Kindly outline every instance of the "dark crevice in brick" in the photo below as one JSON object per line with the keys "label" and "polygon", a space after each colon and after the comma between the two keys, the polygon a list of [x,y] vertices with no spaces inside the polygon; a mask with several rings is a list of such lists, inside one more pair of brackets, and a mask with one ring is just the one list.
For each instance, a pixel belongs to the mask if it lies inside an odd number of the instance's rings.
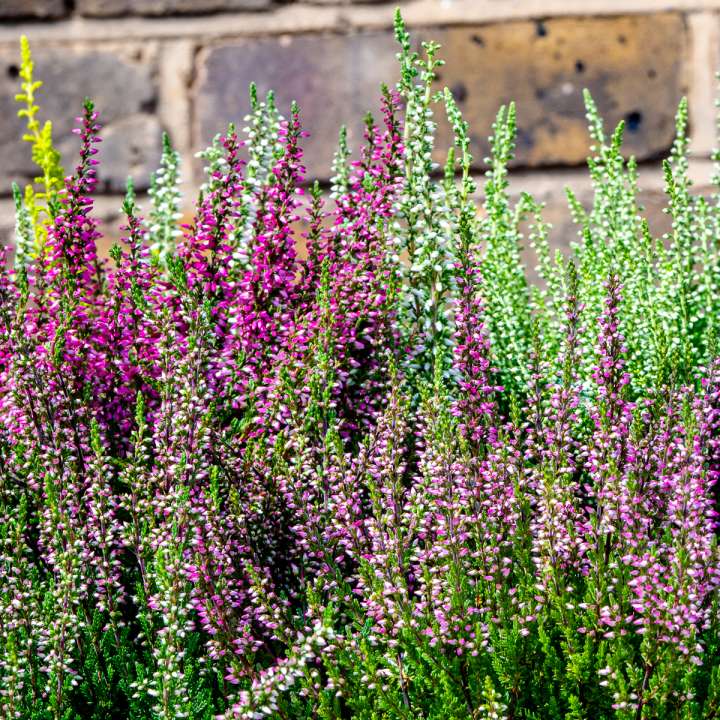
{"label": "dark crevice in brick", "polygon": [[156,112],[158,103],[157,98],[153,96],[141,102],[139,108],[141,112],[152,114]]}
{"label": "dark crevice in brick", "polygon": [[465,84],[461,82],[454,84],[451,90],[453,96],[458,103],[463,103],[467,99],[468,93],[467,88]]}
{"label": "dark crevice in brick", "polygon": [[634,110],[626,114],[625,119],[626,127],[628,131],[633,133],[638,131],[642,124],[643,119],[643,115],[641,111],[638,110]]}

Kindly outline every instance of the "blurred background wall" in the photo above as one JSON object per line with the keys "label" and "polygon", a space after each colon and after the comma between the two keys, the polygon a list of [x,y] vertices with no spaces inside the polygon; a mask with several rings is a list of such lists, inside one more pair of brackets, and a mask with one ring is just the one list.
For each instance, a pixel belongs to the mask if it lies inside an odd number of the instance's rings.
{"label": "blurred background wall", "polygon": [[[131,174],[141,195],[160,156],[161,131],[166,129],[184,158],[184,181],[191,198],[198,181],[199,164],[189,158],[232,120],[240,123],[249,106],[247,88],[253,79],[261,92],[274,88],[282,110],[297,99],[309,137],[305,143],[309,176],[327,180],[339,126],[347,122],[351,147],[358,148],[364,111],[378,109],[379,84],[397,79],[391,21],[398,3],[417,41],[431,37],[442,44],[439,86],[450,87],[470,123],[477,171],[481,173],[492,121],[499,105],[515,99],[518,112],[518,147],[511,188],[529,190],[547,203],[547,219],[555,224],[555,242],[562,245],[575,235],[565,209],[563,187],[569,184],[588,198],[588,183],[582,166],[589,149],[581,90],[589,87],[609,125],[625,119],[627,151],[639,159],[643,200],[657,232],[663,231],[662,176],[658,162],[672,144],[676,104],[684,94],[690,99],[693,160],[692,171],[701,190],[707,188],[715,137],[715,70],[720,67],[720,0],[396,0],[387,3],[347,0],[0,0],[0,238],[9,239],[13,222],[9,194],[11,180],[26,181],[33,173],[28,146],[18,141],[23,131],[13,96],[18,87],[19,37],[24,33],[31,39],[38,77],[45,83],[39,94],[42,120],[52,118],[67,171],[72,168],[75,143],[70,130],[85,95],[95,99],[104,127],[101,153],[99,211],[113,228],[126,178]],[[449,131],[441,122],[438,159],[442,157]]]}

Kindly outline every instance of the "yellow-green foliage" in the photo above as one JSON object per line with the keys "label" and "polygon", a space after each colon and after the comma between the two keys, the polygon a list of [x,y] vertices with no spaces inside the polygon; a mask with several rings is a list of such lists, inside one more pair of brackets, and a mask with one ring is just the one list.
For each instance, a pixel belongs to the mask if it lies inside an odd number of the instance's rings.
{"label": "yellow-green foliage", "polygon": [[60,161],[60,154],[52,143],[52,122],[46,121],[42,126],[37,118],[39,108],[35,103],[35,92],[42,86],[42,82],[33,80],[34,65],[27,36],[21,36],[21,92],[14,97],[23,106],[18,112],[18,116],[26,118],[26,131],[22,138],[31,144],[33,161],[41,169],[41,175],[35,178],[34,183],[26,186],[24,193],[24,203],[30,216],[34,229],[35,245],[35,254],[41,254],[47,235],[46,221],[54,217],[57,211],[57,194],[63,186],[64,173]]}

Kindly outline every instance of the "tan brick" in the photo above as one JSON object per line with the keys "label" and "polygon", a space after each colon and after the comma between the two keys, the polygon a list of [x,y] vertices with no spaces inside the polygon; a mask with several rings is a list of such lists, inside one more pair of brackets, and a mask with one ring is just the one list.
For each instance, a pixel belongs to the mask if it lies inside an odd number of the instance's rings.
{"label": "tan brick", "polygon": [[450,29],[427,33],[443,45],[440,52],[447,64],[440,71],[440,82],[452,89],[471,128],[474,155],[479,159],[488,155],[487,135],[499,105],[516,101],[518,120],[517,165],[534,166],[581,163],[588,154],[588,140],[582,89],[589,88],[610,130],[622,119],[626,120],[625,148],[640,159],[654,156],[668,148],[674,136],[674,115],[679,98],[686,92],[684,55],[687,40],[684,22],[678,14],[608,18],[574,18]]}
{"label": "tan brick", "polygon": [[334,35],[305,35],[242,41],[205,50],[201,54],[199,75],[195,90],[196,140],[198,147],[206,145],[216,133],[224,130],[230,121],[241,124],[249,108],[248,87],[251,81],[255,81],[261,94],[274,89],[280,109],[286,114],[293,99],[299,103],[304,127],[312,134],[304,142],[306,164],[312,176],[327,178],[341,123],[348,123],[350,145],[356,148],[362,140],[363,116],[369,110],[378,111],[381,82],[394,83],[398,74],[395,57],[396,48],[391,33],[386,32],[351,35],[345,37]]}
{"label": "tan brick", "polygon": [[[150,172],[157,164],[160,154],[160,126],[154,113],[157,102],[154,60],[145,56],[152,55],[151,48],[129,45],[124,48],[34,47],[35,74],[44,84],[37,94],[40,121],[52,120],[54,141],[62,153],[66,171],[70,172],[76,163],[77,137],[71,132],[86,96],[92,98],[100,115],[104,142],[100,147],[99,186],[102,191],[119,191],[124,187],[128,171],[132,172],[139,188],[147,186]],[[23,122],[17,115],[18,106],[13,97],[19,88],[18,63],[19,48],[0,48],[0,188],[9,189],[11,179],[24,182],[38,174],[31,160],[29,144],[21,142]]]}
{"label": "tan brick", "polygon": [[[422,36],[436,39],[444,45],[440,55],[448,62],[440,71],[439,83],[452,88],[471,127],[472,151],[479,165],[488,152],[487,137],[499,105],[516,100],[518,112],[517,164],[524,167],[582,163],[589,151],[582,88],[589,87],[609,126],[626,119],[626,149],[641,159],[655,156],[669,148],[674,134],[673,117],[678,100],[685,91],[686,27],[680,15],[663,14],[610,18],[561,19],[423,30]],[[348,123],[355,146],[361,134],[363,112],[378,108],[379,83],[396,81],[395,44],[389,31],[349,35],[305,35],[245,40],[208,49],[201,54],[196,89],[196,144],[203,145],[230,121],[239,121],[248,110],[247,85],[254,79],[262,92],[274,87],[281,107],[286,110],[292,98],[298,100],[306,126],[313,135],[306,143],[308,169],[313,176],[327,177],[338,127]],[[438,146],[446,148],[449,138],[442,108],[437,109],[442,124]]]}
{"label": "tan brick", "polygon": [[691,137],[691,150],[697,156],[709,157],[716,145],[716,113],[715,102],[718,92],[717,72],[720,67],[720,22],[716,14],[708,12],[690,13],[688,20],[691,47],[690,62],[690,79],[689,102]]}
{"label": "tan brick", "polygon": [[56,18],[61,17],[67,14],[67,9],[63,0],[0,0],[0,18],[29,18]]}
{"label": "tan brick", "polygon": [[266,9],[270,6],[271,0],[78,0],[76,7],[80,14],[88,16],[103,17],[117,17],[125,15],[135,15],[162,16],[174,14],[191,14],[210,13],[223,11],[252,10]]}
{"label": "tan brick", "polygon": [[163,43],[160,50],[158,83],[159,91],[158,113],[163,126],[170,135],[173,145],[185,160],[182,165],[183,174],[189,180],[191,149],[190,127],[191,109],[188,93],[188,87],[192,77],[195,47],[191,41],[183,39]]}

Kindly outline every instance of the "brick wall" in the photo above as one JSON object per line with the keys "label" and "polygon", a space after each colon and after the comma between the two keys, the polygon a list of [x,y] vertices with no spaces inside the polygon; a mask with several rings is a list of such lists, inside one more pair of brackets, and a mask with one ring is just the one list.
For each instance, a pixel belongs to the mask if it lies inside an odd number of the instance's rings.
{"label": "brick wall", "polygon": [[[27,33],[33,46],[37,75],[46,82],[41,92],[42,116],[54,119],[56,140],[69,164],[75,145],[70,129],[84,95],[95,99],[105,126],[100,177],[101,211],[114,220],[126,175],[131,174],[141,192],[158,161],[162,129],[167,130],[186,161],[184,169],[187,188],[197,185],[197,167],[188,159],[231,120],[241,121],[248,107],[247,86],[254,79],[261,91],[274,88],[282,108],[297,99],[310,137],[306,142],[306,160],[311,175],[326,180],[339,126],[348,123],[351,142],[358,139],[364,111],[377,108],[379,83],[396,79],[391,22],[396,2],[232,0],[0,0],[0,232],[8,232],[12,215],[7,195],[11,180],[25,181],[33,172],[26,147],[17,142],[22,130],[13,98],[17,85],[19,35]],[[715,69],[720,67],[720,0],[447,0],[399,0],[416,40],[433,37],[443,45],[440,84],[451,88],[471,125],[474,156],[480,161],[486,153],[490,124],[499,105],[514,98],[518,108],[518,151],[512,186],[530,189],[548,203],[548,218],[555,223],[560,244],[573,234],[563,209],[562,186],[568,183],[587,193],[587,181],[581,169],[588,145],[581,92],[589,87],[608,122],[626,121],[626,148],[641,161],[641,184],[648,188],[644,199],[659,231],[662,227],[661,177],[657,161],[672,143],[674,110],[681,95],[690,97],[694,173],[703,185],[709,175],[709,158],[714,142]],[[449,134],[441,127],[440,151]]]}

